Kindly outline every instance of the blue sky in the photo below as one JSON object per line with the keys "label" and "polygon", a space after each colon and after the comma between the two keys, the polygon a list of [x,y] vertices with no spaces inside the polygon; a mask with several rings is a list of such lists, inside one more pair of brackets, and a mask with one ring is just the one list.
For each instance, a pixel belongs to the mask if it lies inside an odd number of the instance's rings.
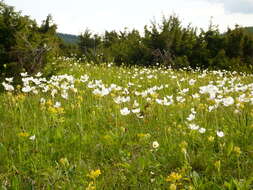
{"label": "blue sky", "polygon": [[52,15],[55,23],[57,24],[59,32],[74,34],[79,34],[87,28],[96,33],[102,34],[105,30],[125,30],[123,28],[143,30],[144,25],[149,25],[151,21],[155,19],[158,23],[162,16],[163,15],[168,16],[174,13],[179,16],[180,19],[185,26],[190,23],[194,26],[200,27],[206,29],[212,16],[213,23],[219,25],[221,30],[224,31],[228,26],[232,27],[236,24],[243,26],[253,26],[253,0],[175,0],[177,1],[169,0],[70,0],[5,0],[4,2],[9,5],[14,6],[18,10],[22,11],[22,15],[28,15],[39,23],[47,17],[48,13]]}

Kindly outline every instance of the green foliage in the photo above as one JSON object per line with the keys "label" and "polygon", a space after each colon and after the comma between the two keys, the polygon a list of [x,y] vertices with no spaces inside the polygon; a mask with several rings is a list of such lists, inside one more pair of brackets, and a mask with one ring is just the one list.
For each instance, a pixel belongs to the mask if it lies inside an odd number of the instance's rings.
{"label": "green foliage", "polygon": [[0,69],[2,76],[14,75],[22,71],[25,71],[29,73],[34,73],[42,70],[47,63],[51,61],[53,57],[57,54],[58,48],[58,39],[56,36],[56,25],[52,23],[52,18],[49,14],[44,22],[39,27],[36,22],[32,20],[27,16],[23,16],[18,12],[15,11],[14,8],[6,5],[2,2],[0,2],[0,57]]}
{"label": "green foliage", "polygon": [[163,17],[161,24],[157,24],[154,20],[150,26],[144,26],[144,34],[142,37],[137,30],[119,32],[111,31],[112,32],[106,31],[103,36],[94,35],[87,29],[80,37],[79,47],[81,54],[85,55],[88,61],[92,61],[97,63],[101,62],[114,62],[119,65],[123,64],[130,65],[134,65],[151,66],[157,63],[175,68],[190,67],[194,68],[211,69],[222,69],[244,71],[252,72],[253,64],[253,35],[245,30],[246,29],[236,26],[234,30],[229,29],[224,33],[220,33],[218,27],[211,23],[207,31],[202,30],[198,33],[196,28],[190,26],[183,27],[178,17],[173,15],[168,18]]}

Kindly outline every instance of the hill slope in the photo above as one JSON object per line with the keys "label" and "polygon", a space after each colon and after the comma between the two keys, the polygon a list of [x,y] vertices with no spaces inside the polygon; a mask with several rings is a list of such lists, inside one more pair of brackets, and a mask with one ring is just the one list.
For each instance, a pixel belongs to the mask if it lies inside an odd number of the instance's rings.
{"label": "hill slope", "polygon": [[70,44],[77,44],[79,41],[79,37],[77,35],[67,34],[61,33],[57,33],[57,34],[65,43]]}
{"label": "hill slope", "polygon": [[248,32],[252,32],[253,34],[253,26],[251,27],[245,27],[245,28]]}

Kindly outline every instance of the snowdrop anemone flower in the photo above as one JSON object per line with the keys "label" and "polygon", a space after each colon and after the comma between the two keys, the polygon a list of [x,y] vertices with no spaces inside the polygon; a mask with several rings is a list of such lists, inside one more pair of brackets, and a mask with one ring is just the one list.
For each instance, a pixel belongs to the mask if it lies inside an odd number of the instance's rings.
{"label": "snowdrop anemone flower", "polygon": [[216,131],[217,136],[222,138],[223,136],[224,138],[224,133],[221,131]]}
{"label": "snowdrop anemone flower", "polygon": [[5,78],[6,81],[10,83],[14,82],[13,81],[13,77],[9,78]]}
{"label": "snowdrop anemone flower", "polygon": [[23,72],[25,73],[21,73],[19,74],[23,77],[27,77],[28,76],[27,72]]}
{"label": "snowdrop anemone flower", "polygon": [[197,93],[196,93],[192,95],[193,99],[196,99],[200,97],[201,96]]}
{"label": "snowdrop anemone flower", "polygon": [[120,110],[121,115],[127,115],[131,112],[130,111],[127,107],[124,107],[124,108]]}
{"label": "snowdrop anemone flower", "polygon": [[14,87],[11,85],[4,82],[2,84],[4,87],[6,91],[14,91]]}
{"label": "snowdrop anemone flower", "polygon": [[85,82],[88,81],[89,77],[88,75],[82,75],[80,79],[81,82]]}
{"label": "snowdrop anemone flower", "polygon": [[135,113],[139,113],[140,112],[140,108],[136,108],[131,110],[133,111],[131,112]]}
{"label": "snowdrop anemone flower", "polygon": [[193,114],[191,113],[187,118],[188,121],[191,121],[195,119],[195,114]]}
{"label": "snowdrop anemone flower", "polygon": [[206,130],[205,128],[201,128],[200,127],[199,132],[203,134],[204,132],[205,134]]}
{"label": "snowdrop anemone flower", "polygon": [[217,93],[219,93],[219,89],[215,86],[211,84],[210,85],[204,86],[199,87],[200,91],[198,92],[201,94],[208,94],[210,95],[210,99],[215,99]]}
{"label": "snowdrop anemone flower", "polygon": [[34,141],[36,137],[37,136],[33,135],[28,138],[33,141]]}
{"label": "snowdrop anemone flower", "polygon": [[189,81],[189,85],[191,85],[191,86],[195,84],[196,80],[194,79],[190,79]]}
{"label": "snowdrop anemone flower", "polygon": [[64,90],[61,95],[63,97],[61,98],[68,99],[68,94],[66,90]]}
{"label": "snowdrop anemone flower", "polygon": [[188,128],[192,130],[198,130],[199,128],[199,126],[195,124],[189,124],[189,127]]}
{"label": "snowdrop anemone flower", "polygon": [[186,99],[181,96],[177,96],[176,99],[178,102],[183,103],[185,100]]}
{"label": "snowdrop anemone flower", "polygon": [[52,97],[56,97],[54,96],[56,95],[58,91],[56,89],[52,89],[51,94]]}
{"label": "snowdrop anemone flower", "polygon": [[135,107],[135,108],[139,106],[139,104],[135,99],[134,102],[133,107]]}
{"label": "snowdrop anemone flower", "polygon": [[45,98],[42,97],[40,100],[41,105],[42,104],[45,104],[46,102]]}
{"label": "snowdrop anemone flower", "polygon": [[42,74],[43,73],[39,72],[34,76],[39,77],[43,76],[42,75]]}
{"label": "snowdrop anemone flower", "polygon": [[30,86],[26,86],[22,88],[22,92],[27,93],[33,90],[32,89]]}
{"label": "snowdrop anemone flower", "polygon": [[159,143],[156,141],[155,140],[152,144],[152,146],[155,150],[156,149],[159,147]]}
{"label": "snowdrop anemone flower", "polygon": [[227,97],[229,98],[223,98],[222,101],[223,105],[227,107],[233,104],[234,104],[234,99],[231,97]]}
{"label": "snowdrop anemone flower", "polygon": [[137,113],[136,116],[140,119],[144,118],[144,117],[141,113]]}
{"label": "snowdrop anemone flower", "polygon": [[56,108],[57,108],[61,107],[61,103],[60,102],[56,102],[54,106]]}

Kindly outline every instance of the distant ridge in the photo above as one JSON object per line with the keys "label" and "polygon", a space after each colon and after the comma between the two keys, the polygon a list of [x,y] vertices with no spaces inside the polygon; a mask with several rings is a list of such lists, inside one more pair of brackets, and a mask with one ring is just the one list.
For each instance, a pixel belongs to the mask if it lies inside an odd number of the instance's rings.
{"label": "distant ridge", "polygon": [[245,28],[247,31],[252,33],[253,35],[253,26],[249,27],[245,27]]}
{"label": "distant ridge", "polygon": [[65,43],[70,44],[77,44],[79,41],[79,37],[76,35],[61,33],[57,33],[58,37],[62,39]]}

